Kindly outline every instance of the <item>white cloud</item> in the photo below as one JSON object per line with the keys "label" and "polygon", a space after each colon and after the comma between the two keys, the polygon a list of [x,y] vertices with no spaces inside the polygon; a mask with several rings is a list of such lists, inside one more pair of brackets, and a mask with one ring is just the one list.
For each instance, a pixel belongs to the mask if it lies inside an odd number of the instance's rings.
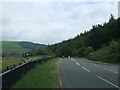
{"label": "white cloud", "polygon": [[0,2],[118,2],[120,0],[0,0]]}
{"label": "white cloud", "polygon": [[67,39],[74,37],[81,32],[82,32],[85,30],[89,30],[93,24],[98,24],[98,23],[102,24],[103,22],[108,21],[109,17],[109,16],[112,12],[113,14],[117,19],[117,3],[115,2],[100,2],[102,3],[94,2],[69,2],[50,2],[44,3],[46,2],[36,3],[27,3],[29,2],[23,3],[24,2],[20,3],[2,3],[2,12],[3,16],[2,20],[3,28],[3,40],[15,40],[19,41],[24,40],[42,43],[49,44],[55,43]]}

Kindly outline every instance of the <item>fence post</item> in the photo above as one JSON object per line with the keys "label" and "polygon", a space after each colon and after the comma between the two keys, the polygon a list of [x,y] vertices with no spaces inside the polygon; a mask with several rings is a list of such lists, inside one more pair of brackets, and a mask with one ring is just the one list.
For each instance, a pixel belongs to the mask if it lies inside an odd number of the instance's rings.
{"label": "fence post", "polygon": [[9,66],[8,65],[6,69],[9,70]]}

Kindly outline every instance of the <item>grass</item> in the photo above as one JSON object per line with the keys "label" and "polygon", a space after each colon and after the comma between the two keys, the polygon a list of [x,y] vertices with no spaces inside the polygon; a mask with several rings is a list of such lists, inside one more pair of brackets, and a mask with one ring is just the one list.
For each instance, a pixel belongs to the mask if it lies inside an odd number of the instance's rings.
{"label": "grass", "polygon": [[[2,72],[5,72],[7,70],[7,66],[10,68],[12,68],[15,63],[16,66],[20,64],[18,63],[24,63],[26,61],[25,58],[15,57],[5,57],[4,59],[3,57],[1,61],[0,59],[0,63],[2,63],[2,70],[1,68]],[[42,56],[36,56],[32,57],[28,57],[27,60],[28,61],[34,60],[40,58],[42,58]]]}
{"label": "grass", "polygon": [[12,56],[16,55],[20,56],[21,54],[27,52],[35,50],[39,48],[47,47],[45,46],[47,45],[40,44],[29,42],[25,42],[11,41],[0,41],[0,45],[2,45],[2,47],[0,47],[0,50],[2,50],[2,53],[6,55],[14,55]]}
{"label": "grass", "polygon": [[59,75],[59,65],[62,59],[60,58],[55,58],[57,59],[53,59],[39,65],[33,69],[28,72],[24,77],[15,84],[12,88],[60,88]]}
{"label": "grass", "polygon": [[17,65],[22,62],[23,62],[24,59],[23,58],[13,57],[5,57],[7,58],[2,58],[1,62],[2,64],[2,72],[6,71],[7,70],[7,66],[10,68],[12,68],[14,64]]}
{"label": "grass", "polygon": [[0,44],[3,46],[1,47],[0,48],[2,51],[2,53],[13,54],[18,54],[18,55],[28,51],[30,51],[30,49],[24,48],[21,46],[20,46],[18,42],[12,41],[0,41]]}
{"label": "grass", "polygon": [[92,56],[86,56],[85,58],[90,60],[99,62],[110,63],[116,63],[118,62],[114,60],[116,59],[111,57],[112,56],[109,52],[109,48],[111,47],[105,47],[103,48],[102,48],[98,50],[93,52],[95,54]]}
{"label": "grass", "polygon": [[34,56],[33,57],[29,57],[25,58],[28,60],[26,61],[30,61],[38,59],[43,57],[45,56]]}

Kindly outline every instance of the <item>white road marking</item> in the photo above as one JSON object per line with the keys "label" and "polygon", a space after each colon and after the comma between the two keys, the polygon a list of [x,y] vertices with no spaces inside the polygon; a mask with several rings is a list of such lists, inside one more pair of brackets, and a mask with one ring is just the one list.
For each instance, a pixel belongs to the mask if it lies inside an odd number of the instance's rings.
{"label": "white road marking", "polygon": [[81,67],[88,72],[91,72],[89,70],[82,66]]}
{"label": "white road marking", "polygon": [[76,62],[77,66],[78,65],[80,64]]}
{"label": "white road marking", "polygon": [[110,82],[103,78],[99,76],[96,76],[99,78],[112,85],[115,86],[115,87],[120,89],[120,87]]}
{"label": "white road marking", "polygon": [[74,58],[73,60],[72,58],[71,61],[75,62]]}
{"label": "white road marking", "polygon": [[118,74],[118,72],[114,72],[117,74]]}
{"label": "white road marking", "polygon": [[62,83],[60,79],[60,85],[62,88]]}

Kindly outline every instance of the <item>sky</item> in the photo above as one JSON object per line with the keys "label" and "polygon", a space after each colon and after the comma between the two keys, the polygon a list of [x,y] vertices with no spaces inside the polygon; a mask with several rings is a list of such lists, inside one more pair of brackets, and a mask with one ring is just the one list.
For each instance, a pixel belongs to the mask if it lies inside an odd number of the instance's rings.
{"label": "sky", "polygon": [[116,19],[118,16],[118,5],[117,1],[113,0],[105,2],[104,1],[106,0],[101,0],[100,2],[96,2],[95,0],[92,2],[86,1],[88,0],[84,0],[81,2],[65,2],[61,1],[57,2],[54,1],[50,2],[1,2],[0,5],[0,13],[2,13],[0,16],[0,26],[2,26],[2,28],[0,28],[2,30],[2,34],[0,34],[2,36],[2,40],[13,41],[29,41],[37,43],[46,44],[52,44],[60,42],[68,39],[73,38],[77,35],[83,32],[85,31],[83,30],[89,31],[92,27],[92,25],[101,24],[105,23],[103,22],[108,22],[111,13],[112,14],[113,14]]}

